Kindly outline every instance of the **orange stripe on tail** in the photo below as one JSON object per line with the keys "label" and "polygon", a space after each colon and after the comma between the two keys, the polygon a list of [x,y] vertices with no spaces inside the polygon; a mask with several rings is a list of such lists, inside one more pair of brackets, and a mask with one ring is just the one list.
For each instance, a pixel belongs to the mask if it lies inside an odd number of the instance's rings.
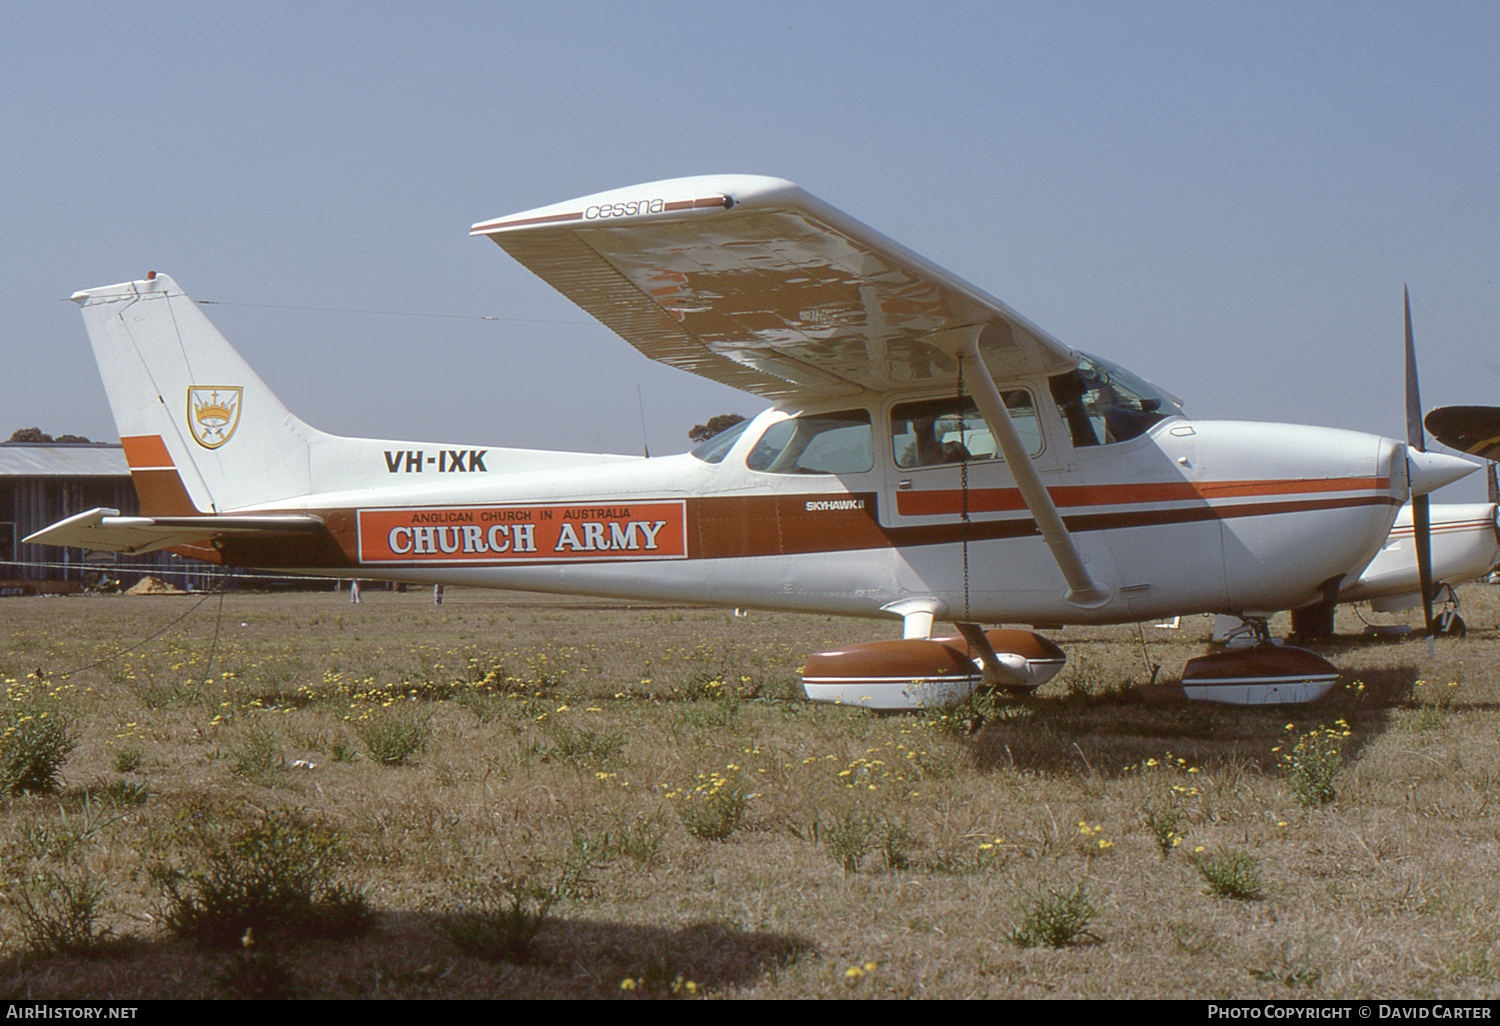
{"label": "orange stripe on tail", "polygon": [[[194,504],[189,495],[162,438],[156,435],[122,437],[121,442],[140,503],[141,516],[183,516],[204,514]],[[195,558],[205,558],[194,552]]]}

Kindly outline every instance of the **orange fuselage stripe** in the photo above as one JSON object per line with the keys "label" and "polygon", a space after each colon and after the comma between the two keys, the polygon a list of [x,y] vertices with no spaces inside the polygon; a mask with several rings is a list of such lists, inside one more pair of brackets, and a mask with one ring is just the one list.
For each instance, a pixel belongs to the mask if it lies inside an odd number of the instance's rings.
{"label": "orange fuselage stripe", "polygon": [[[1267,480],[1204,482],[1167,482],[1140,484],[1061,486],[1047,489],[1054,503],[1061,509],[1091,506],[1133,505],[1146,503],[1199,502],[1237,498],[1335,492],[1389,490],[1389,478],[1343,478],[1320,480]],[[905,516],[951,515],[962,513],[965,497],[960,489],[940,489],[929,491],[901,491],[896,494],[898,514]],[[1016,511],[1026,508],[1018,489],[989,488],[969,490],[967,507],[970,513]]]}

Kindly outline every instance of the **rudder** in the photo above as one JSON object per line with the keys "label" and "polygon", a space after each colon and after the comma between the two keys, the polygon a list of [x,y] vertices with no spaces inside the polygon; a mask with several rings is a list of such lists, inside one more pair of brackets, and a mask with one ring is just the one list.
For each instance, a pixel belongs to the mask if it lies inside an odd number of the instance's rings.
{"label": "rudder", "polygon": [[311,490],[310,445],[317,432],[291,414],[172,278],[153,272],[147,279],[81,291],[70,298],[80,305],[117,428],[146,515],[181,515],[226,511],[303,495]]}

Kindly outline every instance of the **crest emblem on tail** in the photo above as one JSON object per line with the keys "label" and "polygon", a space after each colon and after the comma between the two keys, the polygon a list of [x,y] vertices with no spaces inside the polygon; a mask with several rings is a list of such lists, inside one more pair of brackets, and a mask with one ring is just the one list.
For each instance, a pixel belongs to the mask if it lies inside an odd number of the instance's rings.
{"label": "crest emblem on tail", "polygon": [[232,437],[239,422],[242,394],[242,386],[190,386],[188,390],[187,421],[191,434],[200,445],[209,449],[215,449],[223,445]]}

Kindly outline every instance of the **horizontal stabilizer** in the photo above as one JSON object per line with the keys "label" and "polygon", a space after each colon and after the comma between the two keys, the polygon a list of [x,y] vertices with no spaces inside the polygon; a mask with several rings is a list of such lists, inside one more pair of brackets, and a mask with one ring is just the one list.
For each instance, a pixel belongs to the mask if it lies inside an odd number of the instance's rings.
{"label": "horizontal stabilizer", "polygon": [[231,516],[131,517],[120,516],[118,510],[97,508],[65,519],[23,539],[24,543],[78,547],[91,550],[130,553],[142,553],[186,545],[202,545],[217,538],[248,535],[262,536],[271,535],[288,536],[323,532],[324,523],[315,516],[294,514]]}

